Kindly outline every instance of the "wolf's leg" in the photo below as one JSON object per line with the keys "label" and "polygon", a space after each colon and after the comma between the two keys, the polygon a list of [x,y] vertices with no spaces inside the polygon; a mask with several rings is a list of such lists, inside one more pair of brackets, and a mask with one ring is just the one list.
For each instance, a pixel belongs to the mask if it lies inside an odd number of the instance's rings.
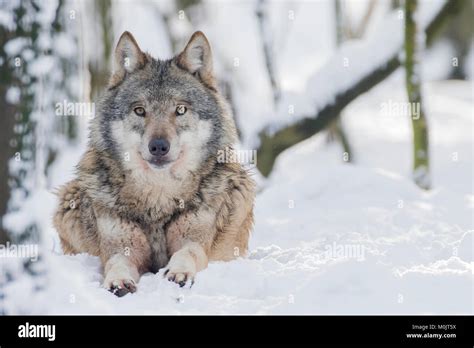
{"label": "wolf's leg", "polygon": [[191,240],[182,240],[182,247],[174,253],[173,253],[169,262],[166,268],[165,275],[168,280],[178,283],[181,287],[185,285],[187,281],[193,282],[196,273],[206,268],[208,263],[208,256],[204,246],[198,242],[194,242]]}
{"label": "wolf's leg", "polygon": [[192,282],[196,273],[207,267],[208,260],[229,260],[244,254],[247,250],[250,231],[253,221],[253,187],[251,182],[247,183],[240,185],[235,185],[233,189],[221,195],[211,195],[207,198],[204,192],[204,199],[206,203],[196,210],[181,214],[167,229],[167,238],[168,252],[171,256],[165,274],[168,279],[184,286],[188,280]]}
{"label": "wolf's leg", "polygon": [[141,229],[136,225],[132,223],[110,215],[101,215],[97,220],[100,243],[100,255],[104,268],[104,287],[110,290],[119,297],[131,292],[135,292],[137,283],[141,274],[147,271],[150,265],[151,259],[151,251],[145,235]]}
{"label": "wolf's leg", "polygon": [[62,248],[65,254],[87,253],[97,256],[99,255],[98,240],[95,218],[90,200],[84,193],[78,181],[74,180],[61,187],[58,193],[59,205],[54,217],[53,222],[60,239]]}

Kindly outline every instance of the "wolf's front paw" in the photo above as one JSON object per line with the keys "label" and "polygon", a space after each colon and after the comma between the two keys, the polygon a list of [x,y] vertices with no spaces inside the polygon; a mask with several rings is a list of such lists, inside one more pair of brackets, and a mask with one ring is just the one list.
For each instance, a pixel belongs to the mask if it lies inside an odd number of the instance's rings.
{"label": "wolf's front paw", "polygon": [[130,279],[121,279],[119,280],[114,280],[107,283],[109,284],[105,284],[107,289],[114,294],[119,297],[121,297],[129,293],[133,293],[136,292],[136,285],[134,281]]}
{"label": "wolf's front paw", "polygon": [[173,270],[169,268],[168,267],[165,271],[164,276],[170,281],[177,283],[180,287],[184,287],[189,281],[189,287],[193,286],[195,273],[191,271],[185,271]]}
{"label": "wolf's front paw", "polygon": [[189,254],[187,251],[181,250],[173,255],[170,260],[166,268],[164,275],[168,280],[177,283],[181,287],[185,286],[188,281],[191,287],[194,282],[194,277],[196,273],[196,266],[193,258]]}

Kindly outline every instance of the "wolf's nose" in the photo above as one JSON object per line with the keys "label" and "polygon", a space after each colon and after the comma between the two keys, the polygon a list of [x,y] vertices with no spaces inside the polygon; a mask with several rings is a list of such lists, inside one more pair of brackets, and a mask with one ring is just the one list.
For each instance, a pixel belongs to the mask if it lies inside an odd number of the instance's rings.
{"label": "wolf's nose", "polygon": [[149,151],[153,156],[162,156],[166,155],[169,151],[170,150],[170,146],[169,142],[165,139],[152,139],[148,145]]}

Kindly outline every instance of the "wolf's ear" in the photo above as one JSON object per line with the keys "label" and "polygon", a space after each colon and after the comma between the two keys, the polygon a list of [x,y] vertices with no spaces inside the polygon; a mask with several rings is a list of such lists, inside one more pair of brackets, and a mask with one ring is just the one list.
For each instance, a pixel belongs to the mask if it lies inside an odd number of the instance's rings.
{"label": "wolf's ear", "polygon": [[177,57],[177,61],[178,65],[200,78],[205,83],[214,88],[213,68],[211,47],[205,35],[200,31],[196,31],[191,37],[185,48]]}
{"label": "wolf's ear", "polygon": [[147,59],[145,53],[142,52],[133,36],[130,32],[126,31],[121,36],[115,49],[113,73],[109,82],[109,87],[113,87],[122,81],[126,74],[134,71],[144,66]]}

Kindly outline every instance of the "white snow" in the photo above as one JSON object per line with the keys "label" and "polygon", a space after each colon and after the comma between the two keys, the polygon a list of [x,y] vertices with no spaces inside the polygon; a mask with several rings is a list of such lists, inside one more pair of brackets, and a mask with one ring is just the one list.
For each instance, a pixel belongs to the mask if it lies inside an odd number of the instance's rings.
{"label": "white snow", "polygon": [[6,101],[11,104],[15,104],[19,102],[21,94],[20,89],[17,87],[11,86],[7,91],[5,97]]}
{"label": "white snow", "polygon": [[14,38],[10,40],[4,45],[4,49],[8,56],[15,56],[19,54],[24,48],[24,47],[28,45],[29,41],[27,38],[23,37],[17,37],[19,38]]}
{"label": "white snow", "polygon": [[[425,85],[427,113],[432,134],[431,143],[434,189],[426,193],[416,187],[411,180],[409,120],[405,117],[380,117],[380,102],[390,99],[403,100],[403,83],[395,76],[360,98],[346,109],[342,119],[355,153],[356,164],[343,164],[342,149],[334,143],[328,144],[324,134],[317,135],[284,152],[278,159],[272,176],[265,182],[263,191],[258,195],[255,210],[256,222],[248,257],[229,262],[215,262],[199,274],[192,289],[182,289],[162,278],[161,274],[145,274],[140,280],[137,293],[118,298],[101,288],[102,272],[99,259],[88,255],[64,256],[60,254],[57,238],[49,222],[54,207],[51,194],[33,198],[42,209],[34,213],[43,216],[49,237],[45,243],[48,269],[45,291],[32,292],[26,276],[21,275],[4,289],[6,297],[5,306],[8,313],[105,314],[304,314],[472,313],[473,267],[472,249],[474,197],[472,184],[473,170],[473,100],[468,82],[438,82]],[[77,150],[52,168],[53,186],[65,180],[79,154]],[[454,152],[458,153],[457,162],[451,159]]]}
{"label": "white snow", "polygon": [[[385,10],[383,2],[372,21],[383,24],[377,26],[377,30],[369,30],[369,34],[359,40],[351,40],[344,43],[330,55],[325,56],[325,64],[311,63],[313,71],[305,71],[306,79],[300,79],[295,83],[283,83],[282,97],[277,106],[277,113],[270,118],[266,124],[257,123],[254,129],[260,130],[264,128],[271,133],[304,117],[313,117],[326,106],[334,103],[336,97],[360,81],[377,67],[382,67],[393,57],[398,53],[403,60],[404,18],[397,9],[382,16],[379,12]],[[443,1],[421,1],[418,12],[420,19],[420,30],[424,30],[430,21],[438,13]],[[284,66],[299,67],[303,65],[287,60]],[[364,2],[352,4],[360,10],[364,6]],[[332,15],[331,10],[322,11],[326,17]],[[450,51],[442,47],[439,52],[445,53]],[[323,22],[323,28],[327,28],[329,23]],[[312,61],[306,57],[311,55],[303,54],[306,58],[306,62]],[[258,140],[254,139],[250,142],[253,144]],[[331,30],[327,34],[331,36]],[[291,55],[295,52],[290,50]],[[444,67],[444,72],[448,68]]]}
{"label": "white snow", "polygon": [[124,1],[118,1],[113,3],[112,8],[114,19],[114,27],[115,39],[113,45],[116,45],[121,34],[127,30],[133,34],[141,49],[148,52],[153,56],[157,58],[164,59],[170,58],[172,54],[169,38],[166,35],[166,31],[163,20],[157,6],[152,2],[144,0],[138,0],[133,2],[133,6],[130,2]]}

